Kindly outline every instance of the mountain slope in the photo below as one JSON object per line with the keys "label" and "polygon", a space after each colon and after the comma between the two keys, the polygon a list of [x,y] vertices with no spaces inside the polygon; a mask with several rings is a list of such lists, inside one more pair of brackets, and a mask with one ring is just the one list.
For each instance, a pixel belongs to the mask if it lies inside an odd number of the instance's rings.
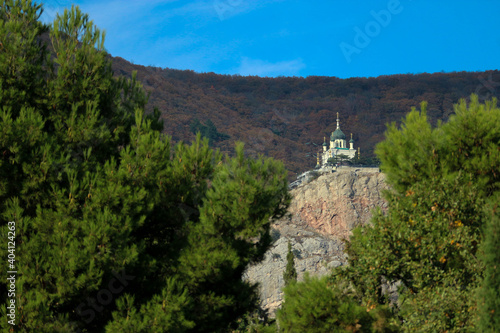
{"label": "mountain slope", "polygon": [[132,64],[121,58],[115,57],[112,62],[115,75],[129,76],[136,70],[145,88],[150,94],[149,111],[155,106],[159,108],[165,121],[165,131],[174,141],[191,140],[194,136],[189,125],[197,118],[203,123],[210,119],[220,133],[228,134],[231,138],[213,143],[221,151],[230,153],[236,140],[245,142],[248,155],[264,154],[282,160],[290,172],[291,177],[316,165],[315,155],[323,141],[336,127],[336,113],[340,113],[341,127],[346,136],[353,134],[356,148],[360,146],[362,156],[373,156],[374,145],[382,140],[387,123],[400,120],[414,106],[425,100],[429,102],[429,117],[431,121],[446,120],[453,111],[453,104],[473,93],[477,93],[482,100],[499,95],[500,71],[393,75],[374,78],[362,78],[340,79],[333,77],[281,77],[275,78],[245,77],[237,75],[224,75],[148,67]]}

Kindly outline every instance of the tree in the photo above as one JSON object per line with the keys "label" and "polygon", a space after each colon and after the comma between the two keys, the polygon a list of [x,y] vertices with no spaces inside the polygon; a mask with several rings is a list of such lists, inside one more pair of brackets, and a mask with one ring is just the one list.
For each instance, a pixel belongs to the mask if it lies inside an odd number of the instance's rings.
{"label": "tree", "polygon": [[306,275],[304,282],[293,283],[284,288],[284,301],[280,310],[278,310],[277,317],[278,324],[281,332],[379,332],[384,331],[388,332],[392,331],[390,326],[383,316],[381,312],[376,313],[375,311],[370,312],[358,304],[350,297],[339,288],[334,287],[330,282],[328,277],[318,278],[313,278]]}
{"label": "tree", "polygon": [[356,152],[352,162],[358,165],[371,166],[379,166],[380,164],[380,160],[376,157],[368,157],[364,156],[364,155],[360,157],[358,156],[358,152]]}
{"label": "tree", "polygon": [[[17,280],[15,300],[17,329],[21,331],[54,332],[72,331],[105,332],[222,331],[235,326],[238,319],[257,307],[256,287],[241,280],[246,265],[260,261],[271,242],[269,232],[271,220],[283,215],[289,202],[285,170],[281,163],[265,158],[245,159],[242,143],[237,145],[234,157],[223,156],[199,136],[191,145],[179,143],[171,150],[169,137],[163,135],[158,111],[148,116],[144,112],[147,97],[135,76],[131,80],[115,79],[104,46],[104,36],[76,6],[58,16],[51,27],[38,22],[42,7],[27,0],[3,0],[0,9],[0,135],[0,201],[1,235],[6,240],[11,221],[15,223]],[[2,274],[2,294],[6,289],[6,270]],[[13,326],[2,320],[0,326],[5,330]],[[0,311],[4,317],[7,311],[4,305]]]}
{"label": "tree", "polygon": [[294,259],[295,257],[292,251],[292,247],[290,241],[288,243],[288,250],[286,260],[287,258],[287,263],[285,271],[283,275],[284,282],[285,286],[289,285],[290,283],[298,281],[297,280],[297,273],[295,268]]}
{"label": "tree", "polygon": [[390,209],[386,215],[378,211],[371,220],[373,225],[355,230],[348,246],[349,262],[345,277],[352,280],[356,289],[362,296],[362,302],[368,306],[389,303],[382,287],[384,281],[401,281],[399,315],[403,323],[403,331],[459,331],[474,330],[477,312],[476,291],[481,282],[484,266],[477,258],[479,246],[483,239],[482,230],[492,214],[487,214],[484,208],[487,203],[498,194],[499,182],[500,154],[498,148],[500,141],[500,111],[495,100],[481,104],[473,94],[469,106],[463,99],[455,107],[455,113],[447,123],[438,123],[437,128],[432,128],[426,117],[426,103],[422,104],[420,112],[414,109],[407,116],[399,129],[393,124],[387,129],[385,141],[379,144],[376,151],[382,163],[381,167],[393,189],[385,194]]}
{"label": "tree", "polygon": [[327,160],[327,162],[328,164],[333,166],[337,164],[337,163],[341,164],[345,161],[350,161],[350,159],[347,155],[343,154],[337,154]]}
{"label": "tree", "polygon": [[484,239],[481,256],[484,263],[484,278],[478,293],[478,306],[480,318],[478,326],[478,331],[483,332],[495,332],[500,326],[500,234],[500,219],[498,213],[498,197],[492,199],[486,208],[488,219],[485,228],[484,235]]}
{"label": "tree", "polygon": [[338,155],[334,155],[336,156],[334,157],[337,162],[342,164],[344,161],[348,161],[350,160],[349,156],[348,156],[344,154],[336,154]]}
{"label": "tree", "polygon": [[229,138],[229,135],[223,133],[219,133],[214,123],[208,118],[204,126],[196,117],[190,124],[190,129],[193,134],[197,134],[198,132],[204,137],[208,138],[210,146],[211,144],[212,146],[215,142],[225,140]]}
{"label": "tree", "polygon": [[237,333],[243,332],[250,333],[276,333],[277,331],[276,320],[273,318],[269,318],[267,311],[263,309],[259,309],[256,311],[248,314],[243,318],[239,320],[238,327],[230,332]]}

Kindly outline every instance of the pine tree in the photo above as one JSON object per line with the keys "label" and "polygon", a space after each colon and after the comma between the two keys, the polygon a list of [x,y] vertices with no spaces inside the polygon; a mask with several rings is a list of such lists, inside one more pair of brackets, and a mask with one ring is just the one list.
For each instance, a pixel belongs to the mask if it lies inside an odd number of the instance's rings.
{"label": "pine tree", "polygon": [[190,127],[190,131],[194,134],[200,133],[202,137],[208,138],[210,146],[215,142],[225,140],[229,138],[229,135],[223,133],[219,133],[214,123],[209,119],[203,124],[196,118],[191,121]]}
{"label": "pine tree", "polygon": [[338,288],[334,288],[330,283],[327,277],[319,278],[312,278],[306,275],[303,282],[293,283],[284,288],[284,301],[280,310],[278,310],[277,317],[280,332],[309,332],[313,333],[322,332],[372,332],[373,324],[375,320],[374,316],[363,307],[359,305],[353,300],[343,294]]}
{"label": "pine tree", "polygon": [[[257,307],[256,287],[241,280],[246,265],[260,261],[271,242],[269,232],[271,220],[283,215],[289,202],[285,170],[282,163],[267,158],[245,159],[242,145],[238,145],[234,157],[222,156],[199,137],[190,145],[180,143],[171,149],[169,137],[163,135],[158,111],[148,116],[143,112],[148,98],[134,74],[131,80],[115,79],[104,46],[104,35],[77,6],[58,16],[50,27],[38,22],[42,8],[28,0],[3,0],[0,8],[0,196],[1,236],[6,239],[10,221],[15,222],[16,234],[16,328],[26,332],[108,332],[222,331],[235,325],[238,318]],[[2,272],[0,287],[5,291],[6,271]],[[12,327],[3,320],[0,325],[5,330]],[[3,305],[0,312],[5,319],[6,309]]]}
{"label": "pine tree", "polygon": [[287,258],[287,263],[285,271],[283,275],[283,278],[285,287],[289,285],[290,283],[298,281],[297,280],[297,273],[295,268],[294,259],[295,257],[292,251],[292,247],[290,241],[288,241],[288,250],[286,260]]}
{"label": "pine tree", "polygon": [[378,211],[371,220],[373,225],[355,230],[348,247],[349,266],[346,270],[346,278],[352,281],[363,302],[369,306],[388,303],[387,295],[383,294],[381,286],[384,281],[401,281],[399,314],[405,331],[461,331],[474,329],[477,314],[476,291],[481,282],[484,266],[477,258],[479,245],[483,237],[483,227],[490,218],[484,209],[486,203],[497,195],[499,188],[500,153],[498,149],[500,142],[500,111],[495,100],[481,105],[474,94],[469,104],[462,100],[455,107],[455,113],[446,124],[438,123],[437,128],[432,128],[427,119],[425,102],[420,112],[413,110],[408,115],[399,129],[394,124],[388,128],[385,141],[377,146],[377,153],[382,162],[381,167],[393,189],[385,195],[390,209],[386,215]]}

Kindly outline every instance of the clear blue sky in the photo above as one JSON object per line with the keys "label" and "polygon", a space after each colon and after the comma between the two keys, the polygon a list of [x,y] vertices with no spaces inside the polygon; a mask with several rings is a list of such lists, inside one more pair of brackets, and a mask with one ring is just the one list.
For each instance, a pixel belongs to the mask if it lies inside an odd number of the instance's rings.
{"label": "clear blue sky", "polygon": [[[108,52],[138,64],[215,73],[266,76],[305,76],[368,77],[393,74],[451,71],[480,71],[500,68],[500,27],[498,23],[500,0],[290,0],[98,0],[78,0],[73,3],[89,14],[97,26],[106,31],[106,47]],[[52,20],[56,12],[71,6],[71,0],[45,0],[44,21]]]}

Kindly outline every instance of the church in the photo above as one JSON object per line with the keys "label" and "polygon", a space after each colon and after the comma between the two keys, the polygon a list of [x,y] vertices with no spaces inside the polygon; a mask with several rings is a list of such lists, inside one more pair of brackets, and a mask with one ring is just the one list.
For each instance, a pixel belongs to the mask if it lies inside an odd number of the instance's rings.
{"label": "church", "polygon": [[354,141],[351,133],[351,138],[349,142],[349,147],[347,147],[347,143],[345,134],[341,131],[340,126],[339,114],[337,112],[337,126],[335,131],[331,133],[329,145],[327,143],[325,137],[323,147],[323,151],[318,153],[317,162],[317,168],[321,168],[327,166],[328,159],[332,158],[338,155],[344,155],[351,159],[355,157],[356,150],[354,148]]}

